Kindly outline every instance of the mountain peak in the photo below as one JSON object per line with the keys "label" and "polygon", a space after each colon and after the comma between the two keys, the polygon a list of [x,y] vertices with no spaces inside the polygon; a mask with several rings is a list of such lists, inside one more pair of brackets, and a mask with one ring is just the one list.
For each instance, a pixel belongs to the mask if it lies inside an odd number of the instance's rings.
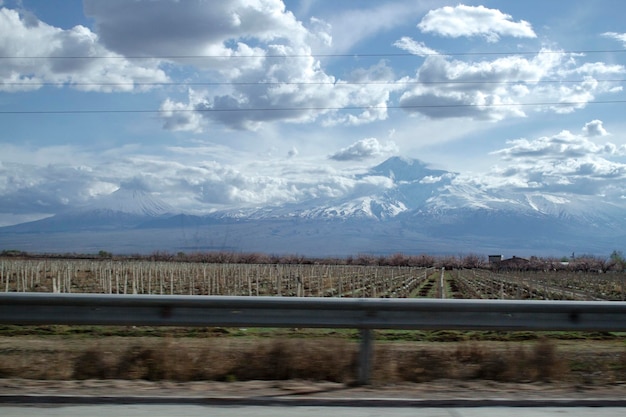
{"label": "mountain peak", "polygon": [[398,181],[405,181],[409,182],[421,179],[427,176],[440,176],[447,173],[447,171],[430,169],[425,163],[417,159],[413,159],[399,156],[395,156],[386,160],[369,171],[369,174],[380,175],[392,178]]}
{"label": "mountain peak", "polygon": [[123,186],[114,192],[105,196],[100,197],[81,209],[80,211],[105,210],[137,215],[157,216],[177,212],[173,207],[161,200],[155,197],[150,193],[142,189],[125,187]]}

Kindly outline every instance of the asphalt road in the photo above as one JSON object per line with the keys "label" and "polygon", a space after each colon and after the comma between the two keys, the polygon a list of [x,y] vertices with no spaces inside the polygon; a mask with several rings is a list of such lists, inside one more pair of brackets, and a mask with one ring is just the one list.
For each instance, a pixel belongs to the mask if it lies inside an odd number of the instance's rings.
{"label": "asphalt road", "polygon": [[313,417],[322,416],[327,417],[330,413],[334,417],[402,417],[408,416],[433,417],[491,417],[514,416],[535,417],[558,416],[593,417],[621,417],[626,415],[626,407],[472,407],[468,408],[452,407],[432,408],[410,407],[336,407],[314,406],[226,406],[192,405],[69,405],[58,406],[30,405],[0,405],[0,414],[4,417],[38,417],[42,416],[61,417],[108,417],[112,416],[143,417],[154,417],[179,415],[189,417],[248,417],[291,417],[295,415],[299,417]]}

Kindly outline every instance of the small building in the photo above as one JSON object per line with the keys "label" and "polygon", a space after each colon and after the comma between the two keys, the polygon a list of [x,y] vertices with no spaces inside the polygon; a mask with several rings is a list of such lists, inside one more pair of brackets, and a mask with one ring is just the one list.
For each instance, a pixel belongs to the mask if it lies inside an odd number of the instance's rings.
{"label": "small building", "polygon": [[501,255],[489,255],[488,257],[488,261],[490,265],[499,265],[503,258],[503,256]]}
{"label": "small building", "polygon": [[500,269],[519,270],[527,270],[530,264],[530,260],[514,256],[512,258],[504,259],[500,261],[499,266]]}

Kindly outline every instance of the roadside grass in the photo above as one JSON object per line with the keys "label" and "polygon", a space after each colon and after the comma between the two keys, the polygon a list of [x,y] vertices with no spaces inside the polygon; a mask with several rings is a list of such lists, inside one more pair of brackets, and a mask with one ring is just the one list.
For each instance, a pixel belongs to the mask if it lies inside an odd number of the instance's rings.
{"label": "roadside grass", "polygon": [[[221,329],[158,328],[158,332],[150,328],[120,328],[98,327],[77,329],[73,326],[37,326],[38,332],[27,334],[13,334],[5,325],[0,333],[0,378],[20,378],[46,380],[105,379],[195,381],[205,380],[226,381],[299,379],[353,383],[356,375],[358,351],[358,336],[354,330],[296,329]],[[491,380],[501,382],[565,382],[577,384],[612,384],[626,382],[626,345],[622,334],[591,334],[564,332],[541,334],[517,332],[513,335],[496,332],[423,332],[377,331],[374,347],[372,378],[374,383],[426,382],[441,379],[472,380]]]}
{"label": "roadside grass", "polygon": [[[0,337],[27,336],[49,336],[73,338],[112,337],[177,337],[200,338],[232,337],[241,338],[286,338],[293,339],[324,338],[354,340],[359,339],[359,332],[355,329],[321,329],[299,328],[243,328],[197,327],[103,326],[41,325],[37,326],[0,325]],[[565,331],[540,332],[532,331],[471,331],[437,330],[428,331],[414,330],[374,330],[376,341],[419,341],[442,342],[481,341],[529,341],[542,339],[561,340],[623,340],[626,336],[625,332],[587,332]]]}

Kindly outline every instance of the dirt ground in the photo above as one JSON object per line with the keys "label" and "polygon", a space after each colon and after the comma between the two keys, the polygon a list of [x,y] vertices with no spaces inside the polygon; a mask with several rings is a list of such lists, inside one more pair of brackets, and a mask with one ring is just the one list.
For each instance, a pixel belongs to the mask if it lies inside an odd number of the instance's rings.
{"label": "dirt ground", "polygon": [[323,382],[315,382],[300,380],[278,381],[203,382],[192,382],[180,383],[168,381],[90,380],[78,381],[9,379],[0,379],[0,398],[8,396],[86,396],[127,398],[131,397],[217,399],[339,399],[408,399],[429,401],[448,400],[624,400],[626,393],[626,384],[594,386],[585,386],[560,383],[501,383],[490,381],[469,381],[441,380],[424,383],[378,384],[362,387],[352,387],[341,383]]}
{"label": "dirt ground", "polygon": [[[467,378],[469,370],[475,370],[480,364],[469,362],[475,355],[496,365],[503,360],[509,360],[520,352],[532,353],[535,342],[473,342],[443,343],[421,342],[381,342],[375,344],[375,354],[380,364],[375,364],[372,385],[357,387],[350,381],[330,382],[313,378],[291,378],[283,380],[233,380],[221,381],[201,380],[185,382],[166,380],[149,381],[136,376],[131,379],[108,378],[100,379],[89,378],[78,380],[72,378],[76,363],[70,363],[87,349],[100,349],[108,355],[122,353],[139,343],[156,348],[162,345],[168,349],[187,349],[186,359],[194,352],[211,352],[219,359],[226,351],[232,360],[242,361],[241,356],[232,356],[238,351],[250,352],[250,347],[259,345],[269,353],[275,342],[264,340],[229,338],[200,338],[176,339],[164,345],[162,338],[139,338],[109,337],[100,339],[23,336],[0,337],[0,400],[13,396],[77,396],[122,397],[250,399],[254,398],[297,399],[347,398],[360,399],[466,400],[496,399],[531,400],[567,399],[572,400],[606,399],[626,401],[626,348],[623,340],[562,340],[553,342],[556,356],[545,366],[552,366],[555,361],[569,367],[548,380],[527,380],[517,381],[496,380],[488,376]],[[441,377],[417,366],[425,367],[424,361],[415,366],[415,360],[433,361],[434,355],[438,355],[445,360],[458,360],[451,368],[459,378]],[[398,379],[398,363],[416,352],[421,354],[413,358],[410,376],[417,378],[410,382]],[[290,345],[305,351],[308,344],[329,345],[326,341],[292,340]],[[356,343],[350,341],[347,348],[356,350]],[[300,363],[303,359],[296,357],[290,359]],[[442,365],[441,361],[432,364],[434,368]],[[253,361],[262,359],[249,357],[251,367]],[[391,373],[391,361],[396,369]],[[320,356],[325,362],[329,356]],[[456,366],[466,367],[457,371]]]}

